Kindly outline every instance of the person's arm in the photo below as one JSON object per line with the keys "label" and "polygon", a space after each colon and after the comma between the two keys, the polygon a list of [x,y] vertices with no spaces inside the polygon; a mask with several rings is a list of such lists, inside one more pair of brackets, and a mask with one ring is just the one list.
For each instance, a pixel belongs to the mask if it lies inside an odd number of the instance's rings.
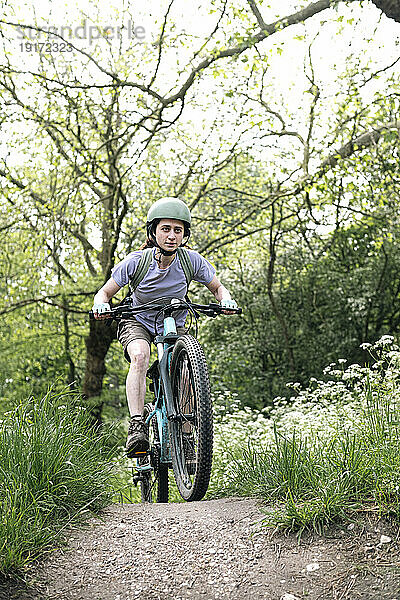
{"label": "person's arm", "polygon": [[237,309],[237,304],[232,298],[230,293],[221,283],[218,278],[214,275],[213,279],[211,281],[207,286],[208,288],[213,294],[217,300],[223,307],[229,309],[229,308],[233,309]]}
{"label": "person's arm", "polygon": [[107,318],[107,314],[110,310],[109,300],[121,289],[116,283],[112,277],[104,284],[104,285],[96,294],[94,298],[94,302],[92,310],[95,318],[98,319],[102,319]]}

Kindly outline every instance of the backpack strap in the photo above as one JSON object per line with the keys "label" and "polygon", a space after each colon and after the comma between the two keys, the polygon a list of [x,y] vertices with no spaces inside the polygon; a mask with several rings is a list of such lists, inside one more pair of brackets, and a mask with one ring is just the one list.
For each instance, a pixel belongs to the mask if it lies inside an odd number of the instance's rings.
{"label": "backpack strap", "polygon": [[[130,294],[134,292],[146,275],[150,267],[153,256],[153,247],[144,249],[136,269],[129,282]],[[194,274],[194,268],[187,249],[183,247],[178,247],[177,252],[186,280],[188,288]]]}
{"label": "backpack strap", "polygon": [[186,248],[182,247],[178,247],[177,252],[182,268],[184,272],[188,288],[194,276],[194,270],[193,265],[188,252]]}
{"label": "backpack strap", "polygon": [[138,264],[136,269],[129,282],[130,293],[133,293],[144,278],[148,271],[150,267],[152,260],[153,248],[146,248],[143,252],[141,256]]}

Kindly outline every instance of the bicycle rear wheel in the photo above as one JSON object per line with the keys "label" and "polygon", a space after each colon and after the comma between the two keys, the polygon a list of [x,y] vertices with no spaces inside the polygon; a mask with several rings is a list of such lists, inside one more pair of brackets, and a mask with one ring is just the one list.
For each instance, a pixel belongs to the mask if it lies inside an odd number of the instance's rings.
{"label": "bicycle rear wheel", "polygon": [[171,364],[171,381],[174,401],[178,416],[177,420],[169,420],[172,466],[178,489],[183,499],[188,501],[199,500],[204,497],[209,483],[212,463],[213,435],[212,409],[209,376],[207,365],[203,350],[198,341],[190,335],[184,335],[177,340],[173,350]]}
{"label": "bicycle rear wheel", "polygon": [[[157,424],[157,420],[154,415],[150,422],[149,427],[150,454],[143,458],[139,459],[139,467],[141,470],[140,487],[141,491],[141,502],[153,502],[164,503],[168,502],[169,491],[168,478],[168,465],[161,463],[160,458],[161,449]],[[154,409],[153,404],[146,404],[143,413],[143,418],[147,419]]]}

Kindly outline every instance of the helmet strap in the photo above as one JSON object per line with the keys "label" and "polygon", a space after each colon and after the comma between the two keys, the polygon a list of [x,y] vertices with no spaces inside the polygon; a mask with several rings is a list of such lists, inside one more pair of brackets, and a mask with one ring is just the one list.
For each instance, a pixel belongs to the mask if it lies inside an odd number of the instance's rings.
{"label": "helmet strap", "polygon": [[167,256],[172,256],[176,253],[177,249],[170,251],[165,250],[162,248],[157,244],[157,247],[162,255]]}

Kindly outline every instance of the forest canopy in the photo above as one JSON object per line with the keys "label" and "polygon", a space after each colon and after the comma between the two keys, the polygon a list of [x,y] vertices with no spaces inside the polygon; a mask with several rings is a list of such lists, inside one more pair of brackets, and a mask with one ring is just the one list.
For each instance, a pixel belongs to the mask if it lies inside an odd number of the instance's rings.
{"label": "forest canopy", "polygon": [[[178,0],[154,0],[145,4],[115,1],[100,7],[89,1],[69,4],[62,14],[50,1],[33,5],[5,1],[0,21],[1,183],[0,261],[1,275],[1,411],[28,395],[68,384],[84,392],[98,418],[106,404],[122,402],[125,365],[112,329],[86,319],[94,294],[109,277],[113,266],[144,241],[145,215],[150,204],[160,196],[175,195],[187,202],[193,214],[192,246],[211,259],[220,277],[244,309],[241,319],[205,322],[199,334],[210,363],[214,387],[238,392],[241,402],[260,409],[284,392],[287,381],[305,381],[342,356],[365,362],[360,344],[377,340],[383,333],[397,336],[400,318],[399,233],[399,97],[400,31],[398,2],[319,1],[302,3],[210,0],[199,5]],[[205,299],[204,290],[193,286],[191,294]]]}

